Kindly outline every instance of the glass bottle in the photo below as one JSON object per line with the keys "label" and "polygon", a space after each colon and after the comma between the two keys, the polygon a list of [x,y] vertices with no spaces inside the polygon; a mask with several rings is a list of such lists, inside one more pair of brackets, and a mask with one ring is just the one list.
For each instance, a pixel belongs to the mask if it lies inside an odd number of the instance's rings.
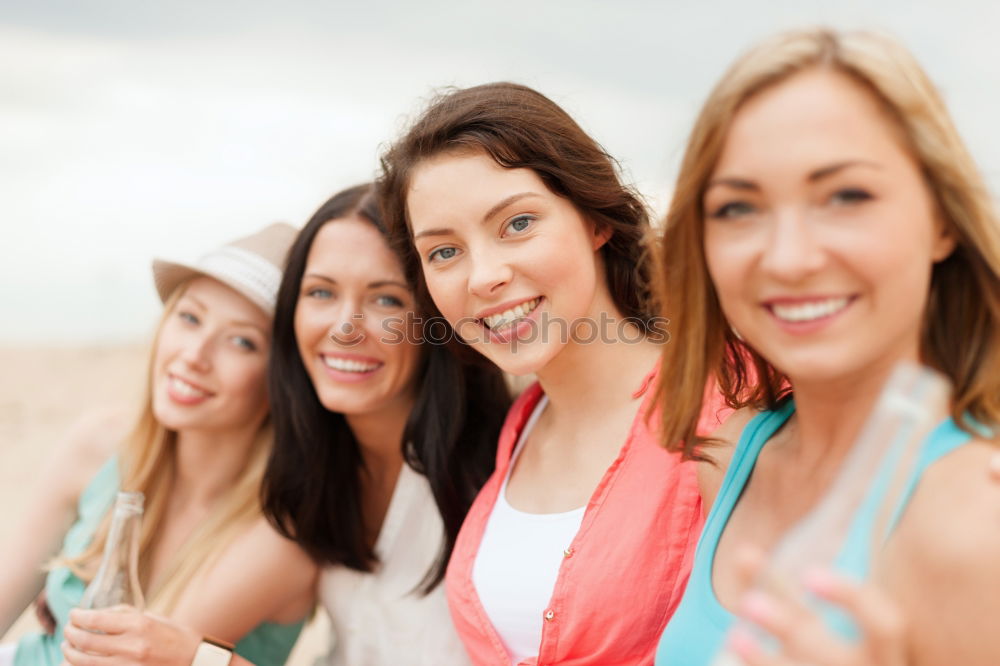
{"label": "glass bottle", "polygon": [[120,605],[129,605],[140,611],[144,609],[144,599],[138,576],[138,560],[144,499],[144,494],[137,492],[118,492],[113,510],[113,514],[101,562],[96,575],[85,590],[79,606],[86,609],[109,608]]}
{"label": "glass bottle", "polygon": [[[807,570],[818,567],[836,570],[852,564],[854,569],[867,567],[867,562],[844,562],[840,552],[849,535],[862,535],[869,558],[878,550],[892,523],[908,478],[916,464],[924,441],[948,411],[951,389],[946,379],[930,369],[910,363],[901,363],[894,370],[883,389],[874,409],[828,491],[813,509],[780,539],[754,584],[753,589],[812,608],[835,634],[850,641],[857,637],[857,630],[848,616],[832,605],[808,593],[800,583]],[[732,628],[753,635],[769,653],[778,647],[773,638],[750,621],[740,618]],[[715,658],[711,666],[742,666],[743,661],[725,644]]]}

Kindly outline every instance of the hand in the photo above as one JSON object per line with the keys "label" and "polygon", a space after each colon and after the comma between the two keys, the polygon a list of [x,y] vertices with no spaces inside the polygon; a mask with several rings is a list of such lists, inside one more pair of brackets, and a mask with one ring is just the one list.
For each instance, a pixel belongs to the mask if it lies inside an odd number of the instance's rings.
{"label": "hand", "polygon": [[[870,584],[861,584],[830,572],[817,570],[808,573],[802,581],[805,589],[839,607],[851,616],[861,635],[856,642],[850,642],[832,632],[818,614],[802,605],[759,591],[753,591],[745,596],[739,613],[777,639],[780,647],[776,654],[771,654],[761,646],[752,634],[736,630],[729,636],[729,647],[741,657],[746,666],[789,666],[807,664],[811,666],[903,666],[907,663],[903,616],[897,606],[880,591]],[[760,559],[748,556],[742,559],[747,562]]]}
{"label": "hand", "polygon": [[47,603],[47,595],[44,588],[35,600],[34,605],[35,616],[45,633],[49,635],[54,635],[57,627],[57,623]]}
{"label": "hand", "polygon": [[202,637],[190,629],[178,625],[167,619],[123,606],[108,610],[91,610],[73,609],[64,631],[65,640],[62,647],[65,661],[74,666],[190,666]]}

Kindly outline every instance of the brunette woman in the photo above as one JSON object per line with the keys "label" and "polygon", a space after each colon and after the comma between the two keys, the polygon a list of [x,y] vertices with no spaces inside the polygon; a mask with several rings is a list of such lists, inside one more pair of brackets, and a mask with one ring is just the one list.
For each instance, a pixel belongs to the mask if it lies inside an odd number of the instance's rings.
{"label": "brunette woman", "polygon": [[694,466],[660,449],[651,411],[655,370],[663,337],[649,295],[650,268],[645,243],[649,230],[647,211],[634,192],[622,184],[614,160],[555,103],[534,90],[512,83],[495,83],[451,92],[437,98],[383,157],[382,193],[385,217],[426,310],[443,316],[459,340],[514,375],[536,374],[539,380],[513,406],[499,442],[496,470],[476,500],[460,533],[447,574],[448,599],[459,632],[475,663],[572,663],[651,664],[658,636],[681,596],[702,519]]}
{"label": "brunette woman", "polygon": [[[324,663],[335,665],[395,666],[399,664],[446,666],[469,663],[449,618],[441,580],[459,528],[472,499],[492,470],[497,434],[510,401],[501,373],[491,365],[461,361],[449,346],[425,340],[425,325],[399,259],[388,246],[371,185],[362,185],[339,192],[319,208],[293,243],[278,294],[269,378],[276,442],[263,483],[264,508],[278,530],[296,541],[324,566],[317,591],[333,627],[332,647]],[[187,666],[199,638],[191,629],[147,619],[143,627],[120,632],[116,664],[155,664]],[[79,626],[106,631],[115,614],[74,613]],[[128,636],[151,646],[147,656],[127,654]],[[214,612],[230,612],[223,603]]]}

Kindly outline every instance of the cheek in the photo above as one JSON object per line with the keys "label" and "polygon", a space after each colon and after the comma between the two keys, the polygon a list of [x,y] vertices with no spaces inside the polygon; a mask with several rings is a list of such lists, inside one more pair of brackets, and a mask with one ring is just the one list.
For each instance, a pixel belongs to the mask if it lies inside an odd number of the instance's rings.
{"label": "cheek", "polygon": [[450,271],[437,274],[432,270],[425,273],[425,281],[429,295],[443,317],[453,326],[463,315],[468,292],[465,286],[464,277],[460,273],[460,266]]}
{"label": "cheek", "polygon": [[738,299],[742,287],[747,281],[746,268],[748,243],[737,242],[723,231],[706,230],[704,251],[708,274],[724,311],[728,312]]}
{"label": "cheek", "polygon": [[233,392],[242,408],[251,411],[258,409],[267,400],[266,377],[266,363],[260,361],[252,363],[233,363],[227,372],[228,379],[227,384]]}

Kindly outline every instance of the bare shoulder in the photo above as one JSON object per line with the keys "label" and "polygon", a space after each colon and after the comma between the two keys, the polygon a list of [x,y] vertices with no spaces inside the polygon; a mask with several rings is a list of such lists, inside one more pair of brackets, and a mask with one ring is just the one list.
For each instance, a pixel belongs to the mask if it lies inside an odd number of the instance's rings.
{"label": "bare shoulder", "polygon": [[747,407],[734,412],[709,436],[714,443],[704,450],[710,460],[699,463],[699,486],[706,514],[710,510],[729,465],[737,443],[744,429],[753,417],[759,414],[758,410]]}
{"label": "bare shoulder", "polygon": [[[1000,484],[991,474],[990,464],[999,449],[991,442],[975,441],[948,454],[928,469],[921,480],[897,529],[884,552],[882,573],[893,593],[907,608],[916,650],[933,658],[927,663],[942,663],[933,659],[948,656],[948,663],[985,664],[1000,651],[1000,636],[991,625],[1000,614],[1000,596],[983,592],[1000,589],[1000,569],[995,565],[1000,559]],[[964,653],[954,654],[960,644]]]}
{"label": "bare shoulder", "polygon": [[[277,533],[264,517],[254,520],[186,590],[173,615],[175,619],[186,621],[208,633],[218,631],[215,635],[240,637],[262,621],[289,623],[300,619],[313,607],[319,567],[299,545]],[[226,609],[226,615],[217,615],[220,609]]]}
{"label": "bare shoulder", "polygon": [[131,424],[131,412],[123,407],[112,407],[89,412],[76,421],[54,447],[42,472],[42,476],[48,480],[47,487],[64,489],[67,498],[77,498],[104,463],[117,451]]}

